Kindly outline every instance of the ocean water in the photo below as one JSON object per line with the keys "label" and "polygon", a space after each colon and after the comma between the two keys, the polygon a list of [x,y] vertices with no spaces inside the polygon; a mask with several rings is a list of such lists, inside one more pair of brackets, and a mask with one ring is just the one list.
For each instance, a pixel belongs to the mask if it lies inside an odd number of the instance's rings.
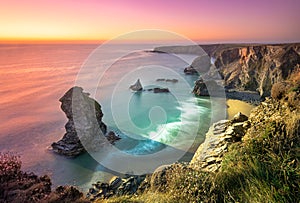
{"label": "ocean water", "polygon": [[[100,51],[94,51],[99,45],[59,45],[0,45],[0,151],[10,151],[15,152],[21,156],[24,170],[34,172],[40,175],[45,174],[51,175],[54,186],[69,184],[73,184],[85,190],[90,187],[92,183],[98,180],[106,181],[114,174],[118,174],[117,165],[111,164],[117,162],[123,166],[122,159],[123,154],[130,156],[126,161],[128,171],[135,171],[129,166],[138,167],[140,160],[145,159],[145,155],[153,155],[153,159],[159,159],[159,152],[164,150],[171,154],[176,151],[181,152],[180,160],[189,160],[196,149],[203,140],[205,133],[212,122],[221,118],[225,110],[223,100],[213,103],[207,98],[196,98],[190,93],[197,76],[183,75],[183,69],[197,56],[187,55],[174,55],[155,53],[143,50],[137,45],[115,45]],[[53,153],[49,148],[52,142],[59,140],[65,132],[64,126],[67,120],[60,108],[59,98],[73,85],[79,85],[101,104],[104,115],[103,121],[122,138],[113,146],[113,150],[106,154],[100,165],[97,156],[92,156],[87,153],[73,159],[63,157]],[[139,78],[145,90],[138,93],[131,92],[128,87]],[[170,93],[161,93],[157,94],[147,90],[155,87],[169,88]],[[174,156],[170,160],[160,161],[156,163],[149,163],[149,165],[172,163]],[[160,81],[156,79],[178,79],[176,83]],[[157,45],[146,45],[150,49]],[[136,160],[129,163],[129,159]]]}

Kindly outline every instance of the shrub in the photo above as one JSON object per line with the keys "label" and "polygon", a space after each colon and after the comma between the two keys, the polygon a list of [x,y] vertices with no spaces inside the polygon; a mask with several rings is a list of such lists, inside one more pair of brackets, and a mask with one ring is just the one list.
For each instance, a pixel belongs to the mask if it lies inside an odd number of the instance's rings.
{"label": "shrub", "polygon": [[282,82],[277,82],[279,83],[275,83],[272,87],[271,92],[271,97],[274,99],[278,100],[282,99],[285,94],[286,90],[286,84]]}
{"label": "shrub", "polygon": [[8,152],[4,153],[1,153],[0,151],[0,183],[2,183],[8,180],[16,178],[21,172],[21,164],[20,157]]}

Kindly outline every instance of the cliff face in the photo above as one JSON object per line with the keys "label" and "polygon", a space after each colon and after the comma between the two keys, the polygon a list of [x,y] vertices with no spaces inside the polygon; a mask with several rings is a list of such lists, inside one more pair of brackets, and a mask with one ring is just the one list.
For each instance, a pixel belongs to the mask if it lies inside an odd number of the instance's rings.
{"label": "cliff face", "polygon": [[269,96],[271,88],[274,83],[280,82],[286,80],[291,73],[300,67],[300,57],[299,53],[300,49],[300,44],[283,44],[279,45],[233,45],[232,47],[228,45],[224,46],[204,46],[203,49],[207,51],[210,56],[215,58],[215,65],[224,81],[225,88],[234,88],[240,90],[258,91],[261,96]]}

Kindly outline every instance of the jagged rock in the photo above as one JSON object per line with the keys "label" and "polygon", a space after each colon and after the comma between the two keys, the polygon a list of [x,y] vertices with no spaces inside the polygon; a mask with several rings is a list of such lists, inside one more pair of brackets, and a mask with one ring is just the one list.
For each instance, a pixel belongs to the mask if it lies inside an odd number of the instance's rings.
{"label": "jagged rock", "polygon": [[109,186],[111,189],[115,189],[119,187],[122,183],[122,179],[120,177],[116,176],[114,176],[109,182]]}
{"label": "jagged rock", "polygon": [[68,120],[65,126],[66,132],[62,139],[57,142],[55,142],[51,145],[54,152],[64,155],[72,157],[76,156],[84,152],[86,147],[93,151],[97,150],[101,147],[104,142],[105,137],[101,135],[106,133],[107,129],[106,125],[102,121],[103,113],[102,113],[100,104],[96,101],[94,99],[90,98],[88,93],[84,93],[82,88],[76,86],[68,90],[60,100],[61,104],[61,108],[65,113]]}
{"label": "jagged rock", "polygon": [[190,75],[198,74],[197,71],[192,67],[194,66],[189,66],[185,68],[184,71],[185,74]]}
{"label": "jagged rock", "polygon": [[231,123],[234,123],[243,122],[248,120],[248,117],[240,112],[238,112],[233,118],[231,121],[233,122]]}
{"label": "jagged rock", "polygon": [[110,197],[124,195],[130,195],[134,194],[139,190],[140,192],[145,190],[147,184],[146,183],[142,184],[146,177],[145,175],[137,176],[131,175],[133,176],[127,176],[123,178],[116,176],[112,177],[109,183],[105,183],[98,181],[97,183],[93,184],[93,187],[89,189],[87,196],[91,201],[110,198]]}
{"label": "jagged rock", "polygon": [[116,140],[117,141],[121,139],[121,138],[112,131],[110,131],[105,135],[108,141],[112,144],[114,144]]}
{"label": "jagged rock", "polygon": [[199,78],[195,83],[194,90],[193,88],[193,93],[197,96],[209,96],[209,93],[207,87],[202,78]]}
{"label": "jagged rock", "polygon": [[225,95],[220,93],[224,92],[225,93],[224,89],[222,86],[218,85],[216,81],[214,80],[210,80],[204,81],[203,78],[200,77],[195,83],[194,88],[192,92],[193,92],[195,96],[223,96]]}
{"label": "jagged rock", "polygon": [[131,90],[136,91],[142,91],[143,89],[142,85],[141,84],[140,79],[138,79],[135,84],[131,85],[130,88]]}

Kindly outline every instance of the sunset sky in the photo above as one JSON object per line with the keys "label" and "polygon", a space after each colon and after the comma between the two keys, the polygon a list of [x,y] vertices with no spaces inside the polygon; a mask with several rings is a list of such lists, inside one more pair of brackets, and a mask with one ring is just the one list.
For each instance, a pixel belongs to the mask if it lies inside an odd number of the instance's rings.
{"label": "sunset sky", "polygon": [[181,1],[171,0],[26,0],[22,1],[18,0],[0,0],[0,40],[3,42],[25,40],[29,41],[42,40],[93,40],[98,41],[111,39],[128,32],[144,29],[161,29],[171,31],[187,37],[193,40],[201,42],[300,42],[300,28],[299,24],[300,16],[300,0],[294,0],[190,0]]}

